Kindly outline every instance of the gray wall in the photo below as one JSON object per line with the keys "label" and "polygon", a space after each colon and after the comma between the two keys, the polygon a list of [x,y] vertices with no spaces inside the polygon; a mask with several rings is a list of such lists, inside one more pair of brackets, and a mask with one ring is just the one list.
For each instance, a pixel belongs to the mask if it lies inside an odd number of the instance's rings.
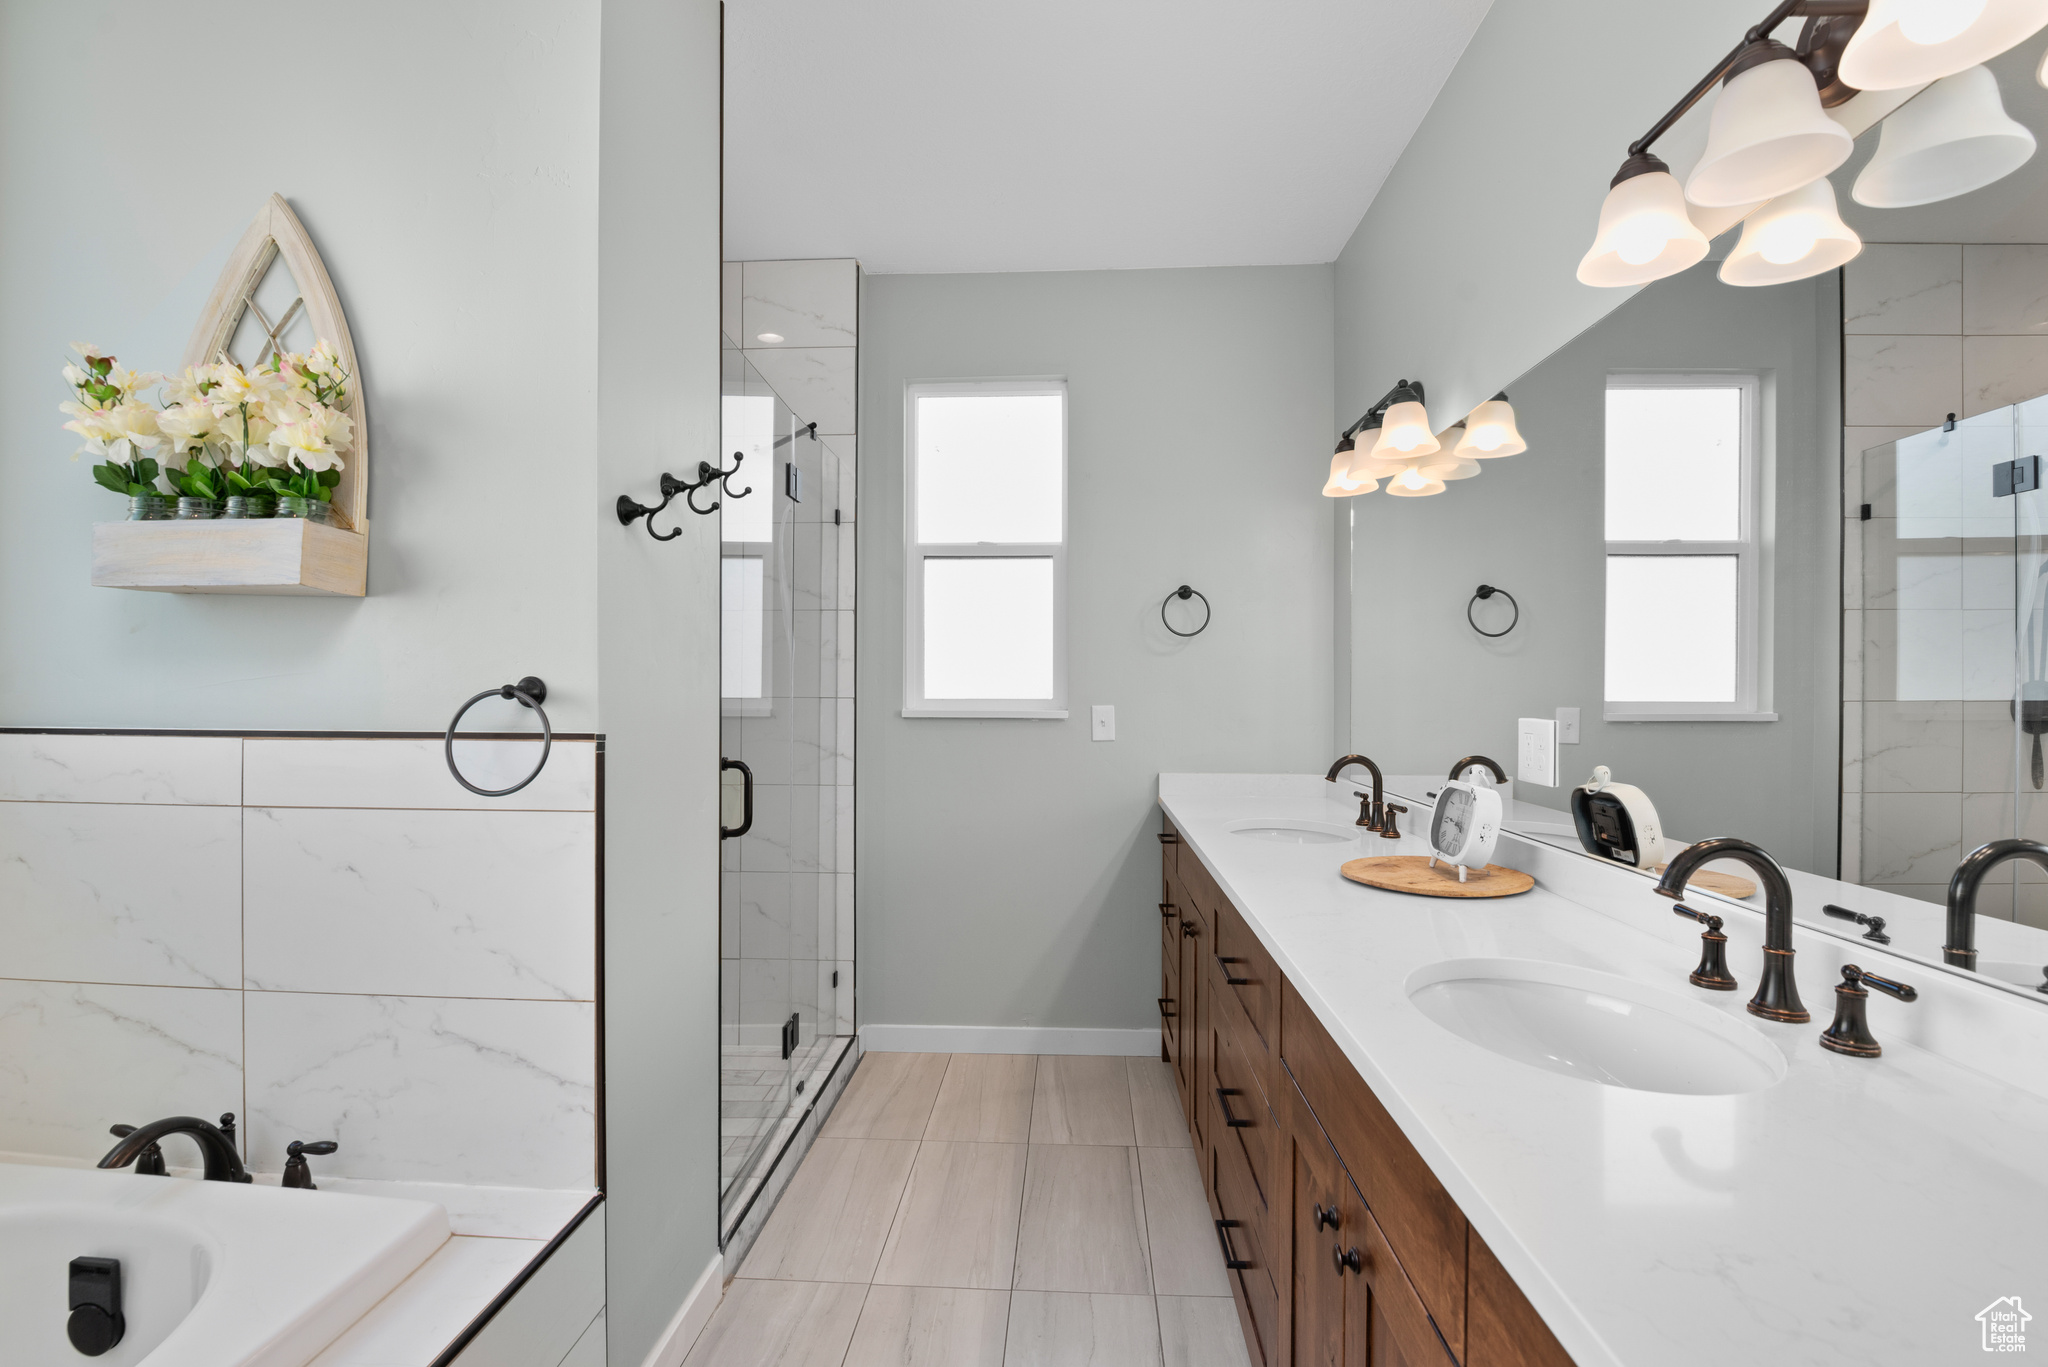
{"label": "gray wall", "polygon": [[[365,0],[340,17],[330,6],[191,0],[174,7],[118,0],[93,9],[8,0],[0,20],[0,443],[8,479],[0,520],[0,724],[60,726],[441,729],[462,698],[530,672],[546,678],[558,728],[596,729],[596,549],[602,500],[596,477],[599,0],[538,0],[424,5]],[[155,594],[89,587],[90,523],[124,516],[124,501],[94,484],[55,406],[69,396],[58,373],[71,340],[94,342],[140,369],[173,370],[228,252],[273,190],[285,195],[307,226],[340,291],[362,364],[372,442],[369,597],[358,600]],[[493,705],[479,705],[479,722],[504,724]]]}
{"label": "gray wall", "polygon": [[[1328,266],[1126,272],[869,277],[863,310],[859,681],[860,1023],[1142,1028],[1156,1021],[1157,774],[1162,771],[1305,771],[1325,766],[1333,751],[1332,510],[1316,494],[1327,471],[1331,360],[1330,272]],[[902,719],[903,385],[916,379],[1063,374],[1070,386],[1069,716],[1065,722]],[[1210,596],[1215,622],[1201,637],[1177,641],[1160,625],[1160,599],[1184,581]],[[1091,742],[1087,709],[1094,703],[1117,704],[1118,740]]]}
{"label": "gray wall", "polygon": [[[597,536],[596,614],[607,740],[604,837],[607,1358],[614,1367],[640,1367],[717,1250],[719,577],[718,519],[685,515],[668,523],[683,535],[664,543],[612,522]],[[660,469],[682,471],[717,453],[720,432],[719,249],[720,7],[716,0],[604,0],[600,209],[597,472],[603,503],[628,489],[647,500]]]}
{"label": "gray wall", "polygon": [[[1630,143],[1717,62],[1767,8],[1749,0],[1706,0],[1654,6],[1652,25],[1638,0],[1496,0],[1337,262],[1339,426],[1347,424],[1402,377],[1424,379],[1437,422],[1448,424],[1630,297],[1632,290],[1583,287],[1574,279],[1577,264],[1591,242],[1603,196]],[[1681,175],[1696,158],[1706,122],[1702,105],[1657,146]],[[1777,32],[1789,42],[1798,29],[1794,20]]]}
{"label": "gray wall", "polygon": [[[1600,763],[1650,792],[1665,827],[1688,840],[1730,833],[1756,839],[1789,865],[1832,876],[1835,864],[1840,532],[1839,288],[1837,275],[1762,290],[1720,285],[1711,261],[1650,287],[1509,386],[1527,453],[1485,462],[1482,474],[1430,499],[1395,500],[1382,493],[1356,497],[1352,740],[1391,772],[1439,772],[1467,752],[1489,753],[1512,770],[1517,716],[1549,717],[1559,705],[1581,708],[1582,742],[1560,748],[1559,777],[1568,787]],[[1601,717],[1604,662],[1603,430],[1605,377],[1612,370],[1762,370],[1775,403],[1774,702],[1781,720],[1771,723],[1604,723]],[[1521,603],[1521,626],[1497,642],[1479,637],[1465,622],[1465,605],[1481,581],[1506,587]],[[1562,808],[1566,791],[1517,786],[1518,797]],[[1643,627],[1682,643],[1682,623]]]}

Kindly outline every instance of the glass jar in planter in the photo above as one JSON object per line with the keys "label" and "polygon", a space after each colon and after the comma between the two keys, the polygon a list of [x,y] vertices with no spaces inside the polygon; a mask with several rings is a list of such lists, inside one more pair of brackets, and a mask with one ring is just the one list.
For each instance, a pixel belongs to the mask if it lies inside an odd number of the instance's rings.
{"label": "glass jar in planter", "polygon": [[324,524],[331,524],[330,505],[325,501],[315,497],[302,497],[290,495],[282,495],[277,498],[276,517],[281,518],[299,518]]}
{"label": "glass jar in planter", "polygon": [[217,499],[189,496],[180,496],[177,501],[176,519],[181,520],[199,520],[216,519],[222,516],[222,502]]}
{"label": "glass jar in planter", "polygon": [[176,502],[170,496],[154,494],[130,496],[128,520],[140,521],[171,520],[175,517]]}
{"label": "glass jar in planter", "polygon": [[229,519],[266,519],[276,516],[276,499],[269,495],[233,495],[226,499],[225,517]]}

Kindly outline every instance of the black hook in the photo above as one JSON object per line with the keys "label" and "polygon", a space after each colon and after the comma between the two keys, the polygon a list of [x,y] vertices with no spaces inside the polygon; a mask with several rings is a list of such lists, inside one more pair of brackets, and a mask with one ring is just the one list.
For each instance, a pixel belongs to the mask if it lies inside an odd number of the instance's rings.
{"label": "black hook", "polygon": [[664,472],[660,478],[660,488],[663,496],[661,504],[651,506],[640,504],[627,495],[620,495],[615,505],[620,524],[627,526],[640,517],[646,517],[648,534],[657,541],[669,541],[682,534],[680,525],[665,535],[654,531],[652,518],[669,505],[678,494],[682,494],[690,511],[705,516],[718,510],[722,502],[715,501],[707,507],[698,507],[694,501],[694,492],[717,484],[727,498],[741,498],[753,492],[751,486],[736,493],[731,490],[728,480],[739,471],[744,458],[743,453],[733,452],[733,465],[727,469],[712,466],[709,462],[699,461],[697,481],[693,483]]}

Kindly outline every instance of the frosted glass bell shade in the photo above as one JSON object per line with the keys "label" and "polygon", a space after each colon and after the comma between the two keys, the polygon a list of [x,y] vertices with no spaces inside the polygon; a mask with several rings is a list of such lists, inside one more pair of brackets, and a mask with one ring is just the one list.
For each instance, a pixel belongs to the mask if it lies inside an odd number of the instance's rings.
{"label": "frosted glass bell shade", "polygon": [[1725,84],[1712,110],[1706,148],[1685,185],[1685,198],[1704,207],[1740,206],[1777,197],[1835,170],[1855,149],[1852,135],[1823,111],[1813,75],[1802,62],[1789,58],[1765,61],[1738,74]]}
{"label": "frosted glass bell shade", "polygon": [[1374,491],[1377,486],[1375,480],[1355,481],[1350,477],[1349,470],[1354,452],[1338,452],[1332,457],[1328,479],[1321,493],[1326,497],[1347,497]]}
{"label": "frosted glass bell shade", "polygon": [[1831,183],[1823,177],[1791,193],[1772,200],[1746,220],[1740,240],[1720,269],[1719,278],[1725,283],[1738,286],[1766,286],[1798,280],[1835,269],[1862,251],[1861,238],[1841,220]]}
{"label": "frosted glass bell shade", "polygon": [[1483,459],[1510,456],[1526,451],[1526,444],[1518,432],[1513,409],[1505,399],[1491,399],[1476,407],[1465,419],[1465,432],[1455,447],[1454,454],[1467,459]]}
{"label": "frosted glass bell shade", "polygon": [[2048,0],[1872,0],[1867,15],[1846,46],[1839,65],[1840,79],[1859,90],[1880,91],[1939,80],[1978,65],[2022,42],[2048,24]]}
{"label": "frosted glass bell shade", "polygon": [[1659,171],[1633,176],[1611,187],[1602,206],[1595,240],[1579,265],[1576,278],[1585,285],[1600,287],[1638,286],[1683,271],[1706,257],[1709,241],[1688,215],[1680,184],[1668,171]]}
{"label": "frosted glass bell shade", "polygon": [[1444,492],[1446,486],[1443,480],[1425,476],[1417,469],[1411,468],[1389,481],[1386,490],[1390,495],[1398,497],[1425,497]]}
{"label": "frosted glass bell shade", "polygon": [[1855,181],[1851,195],[1858,203],[1883,208],[1923,205],[1963,194],[1997,181],[2029,161],[2037,145],[2032,133],[2005,113],[1995,75],[1981,64],[1938,81],[1882,122],[1877,150]]}
{"label": "frosted glass bell shade", "polygon": [[1375,455],[1383,459],[1395,453],[1405,456],[1415,456],[1435,453],[1440,447],[1431,429],[1426,409],[1422,403],[1409,401],[1393,404],[1385,414],[1379,442],[1375,448]]}

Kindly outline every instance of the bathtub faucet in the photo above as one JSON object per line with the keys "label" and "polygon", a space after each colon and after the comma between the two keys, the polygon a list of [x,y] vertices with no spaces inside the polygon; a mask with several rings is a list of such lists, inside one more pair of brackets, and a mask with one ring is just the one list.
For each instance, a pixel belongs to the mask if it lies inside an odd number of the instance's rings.
{"label": "bathtub faucet", "polygon": [[166,1135],[183,1134],[195,1140],[203,1153],[203,1180],[248,1183],[252,1180],[239,1157],[234,1140],[234,1114],[224,1113],[219,1127],[195,1117],[183,1116],[166,1118],[133,1129],[97,1164],[100,1169],[113,1169],[129,1166]]}

